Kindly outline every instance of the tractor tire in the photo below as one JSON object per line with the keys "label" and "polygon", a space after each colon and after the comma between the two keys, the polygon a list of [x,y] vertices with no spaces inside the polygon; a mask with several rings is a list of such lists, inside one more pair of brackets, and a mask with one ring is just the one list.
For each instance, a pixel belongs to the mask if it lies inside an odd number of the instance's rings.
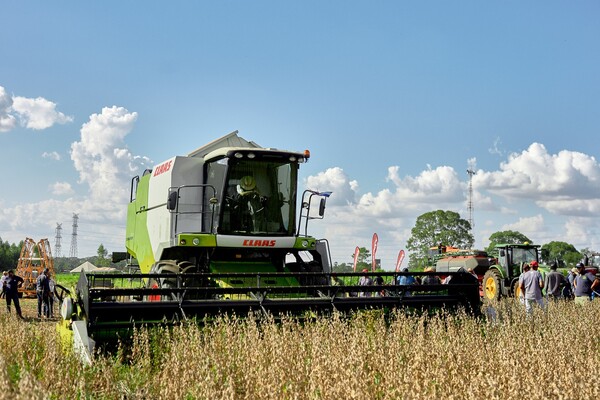
{"label": "tractor tire", "polygon": [[483,297],[484,301],[488,301],[499,300],[502,295],[501,277],[498,271],[491,269],[486,272],[483,278],[482,284],[483,290]]}
{"label": "tractor tire", "polygon": [[520,297],[521,293],[521,289],[518,281],[515,281],[512,288],[512,294],[514,297],[514,298],[518,300]]}

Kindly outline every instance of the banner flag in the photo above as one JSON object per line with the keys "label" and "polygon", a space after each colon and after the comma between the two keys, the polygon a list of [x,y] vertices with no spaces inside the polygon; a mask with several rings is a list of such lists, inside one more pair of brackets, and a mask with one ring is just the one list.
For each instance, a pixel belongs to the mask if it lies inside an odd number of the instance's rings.
{"label": "banner flag", "polygon": [[354,259],[353,268],[353,272],[356,272],[356,269],[358,257],[360,253],[360,250],[358,246],[355,248]]}
{"label": "banner flag", "polygon": [[402,263],[405,256],[405,254],[404,250],[400,250],[399,254],[398,255],[395,271],[399,273],[400,269]]}
{"label": "banner flag", "polygon": [[376,268],[376,255],[378,244],[378,236],[375,232],[373,235],[372,242],[372,271],[375,272]]}

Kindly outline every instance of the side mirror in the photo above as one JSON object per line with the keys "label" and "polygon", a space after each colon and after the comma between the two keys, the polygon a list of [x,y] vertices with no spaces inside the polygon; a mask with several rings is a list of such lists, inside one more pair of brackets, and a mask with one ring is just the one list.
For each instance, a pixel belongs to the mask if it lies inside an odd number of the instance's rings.
{"label": "side mirror", "polygon": [[323,217],[325,210],[326,200],[325,198],[321,198],[319,206],[319,216],[322,217]]}
{"label": "side mirror", "polygon": [[177,191],[174,191],[169,193],[167,201],[167,209],[171,211],[175,210],[177,206],[178,195]]}

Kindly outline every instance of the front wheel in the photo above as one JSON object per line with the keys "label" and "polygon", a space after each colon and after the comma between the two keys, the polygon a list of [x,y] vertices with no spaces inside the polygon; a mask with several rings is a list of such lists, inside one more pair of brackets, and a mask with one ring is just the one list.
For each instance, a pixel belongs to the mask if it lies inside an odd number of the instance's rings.
{"label": "front wheel", "polygon": [[500,273],[496,270],[492,269],[487,271],[484,275],[482,285],[483,283],[484,300],[487,301],[498,300],[501,298],[502,294],[501,278]]}

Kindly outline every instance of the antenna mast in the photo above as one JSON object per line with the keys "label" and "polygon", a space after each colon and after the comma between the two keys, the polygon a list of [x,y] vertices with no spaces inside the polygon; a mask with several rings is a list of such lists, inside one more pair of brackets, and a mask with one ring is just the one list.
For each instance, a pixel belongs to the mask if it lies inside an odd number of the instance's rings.
{"label": "antenna mast", "polygon": [[469,222],[471,226],[471,230],[473,230],[474,226],[473,213],[474,210],[473,205],[473,196],[472,179],[474,174],[475,176],[476,172],[470,168],[466,170],[469,175],[469,191],[468,206],[469,218]]}
{"label": "antenna mast", "polygon": [[72,227],[73,227],[71,244],[70,253],[70,257],[74,258],[78,257],[77,242],[77,238],[78,218],[78,214],[73,213],[73,222]]}
{"label": "antenna mast", "polygon": [[61,242],[62,234],[61,236],[62,228],[62,223],[57,223],[57,225],[55,231],[56,234],[55,239],[55,254],[57,258],[62,256],[61,250],[62,246],[61,247]]}

